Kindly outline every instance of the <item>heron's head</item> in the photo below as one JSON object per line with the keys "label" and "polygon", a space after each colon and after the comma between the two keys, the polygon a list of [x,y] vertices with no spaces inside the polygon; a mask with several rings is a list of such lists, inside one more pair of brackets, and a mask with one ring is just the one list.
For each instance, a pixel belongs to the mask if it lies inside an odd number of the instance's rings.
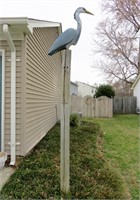
{"label": "heron's head", "polygon": [[77,8],[74,14],[74,19],[77,14],[79,15],[80,13],[84,13],[92,15],[94,15],[94,14],[90,12],[83,7],[78,7],[80,8]]}

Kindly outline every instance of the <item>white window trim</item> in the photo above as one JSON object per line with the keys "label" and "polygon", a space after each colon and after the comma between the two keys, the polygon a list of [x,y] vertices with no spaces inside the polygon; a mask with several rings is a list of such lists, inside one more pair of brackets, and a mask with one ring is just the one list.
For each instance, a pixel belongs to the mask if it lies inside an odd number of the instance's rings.
{"label": "white window trim", "polygon": [[1,110],[1,151],[3,151],[4,153],[5,147],[4,142],[4,138],[5,134],[3,133],[5,133],[4,129],[5,109],[5,51],[1,49],[0,50],[0,55],[2,55],[2,102],[1,107],[2,105]]}

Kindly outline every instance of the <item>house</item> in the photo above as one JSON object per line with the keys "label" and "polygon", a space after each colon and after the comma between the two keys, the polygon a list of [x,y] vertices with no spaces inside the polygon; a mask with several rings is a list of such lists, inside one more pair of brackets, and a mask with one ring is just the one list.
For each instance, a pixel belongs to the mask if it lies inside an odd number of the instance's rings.
{"label": "house", "polygon": [[5,151],[9,155],[11,155],[11,160],[10,164],[14,166],[16,159],[16,155],[25,156],[45,135],[55,124],[60,119],[60,101],[61,91],[62,57],[60,52],[51,57],[48,54],[48,50],[56,38],[61,32],[61,24],[59,23],[34,19],[21,17],[23,18],[0,18],[0,77],[1,75],[0,84],[0,99],[1,103],[0,110],[0,151]]}
{"label": "house", "polygon": [[139,74],[133,84],[131,88],[132,90],[133,88],[133,95],[137,97],[137,108],[140,108],[140,74]]}
{"label": "house", "polygon": [[96,86],[88,85],[90,84],[83,83],[79,81],[76,81],[76,83],[78,86],[78,96],[84,97],[85,96],[89,95],[93,97],[95,93],[96,89]]}
{"label": "house", "polygon": [[71,81],[70,84],[70,96],[73,95],[78,95],[78,85],[75,83]]}

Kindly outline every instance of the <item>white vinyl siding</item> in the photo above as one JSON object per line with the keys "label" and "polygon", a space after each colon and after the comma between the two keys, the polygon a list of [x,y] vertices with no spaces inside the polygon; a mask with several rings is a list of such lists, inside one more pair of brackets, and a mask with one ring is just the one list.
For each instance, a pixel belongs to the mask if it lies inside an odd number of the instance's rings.
{"label": "white vinyl siding", "polygon": [[27,36],[25,49],[26,49],[26,91],[26,110],[25,117],[26,121],[25,126],[26,126],[25,133],[25,154],[35,146],[39,142],[55,123],[59,120],[60,116],[60,108],[61,86],[61,73],[62,75],[61,55],[62,54],[58,53],[52,57],[48,56],[48,50],[51,45],[58,35],[58,28],[34,28],[32,35]]}
{"label": "white vinyl siding", "polygon": [[[14,40],[14,44],[16,49],[16,142],[21,144],[16,146],[16,155],[24,155],[32,149],[45,135],[55,124],[60,118],[60,108],[61,86],[62,71],[61,58],[61,53],[58,53],[53,56],[48,56],[48,50],[51,45],[58,35],[58,27],[53,28],[34,28],[33,33],[26,37],[24,41],[18,40]],[[10,115],[11,107],[11,52],[8,45],[6,40],[2,40],[4,41],[0,41],[0,49],[4,49],[5,53],[5,109],[4,139],[5,145],[5,150],[10,156],[10,145],[7,143],[10,143],[11,125],[11,120],[10,122],[11,114]]]}

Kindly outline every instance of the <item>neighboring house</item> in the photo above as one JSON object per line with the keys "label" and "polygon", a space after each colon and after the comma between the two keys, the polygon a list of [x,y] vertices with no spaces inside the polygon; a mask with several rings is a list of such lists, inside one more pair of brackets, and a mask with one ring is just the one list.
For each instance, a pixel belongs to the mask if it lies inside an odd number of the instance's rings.
{"label": "neighboring house", "polygon": [[70,95],[78,95],[78,85],[75,83],[71,81],[70,84]]}
{"label": "neighboring house", "polygon": [[133,96],[136,96],[137,98],[137,108],[140,108],[140,74],[139,74],[134,82],[132,86],[133,92]]}
{"label": "neighboring house", "polygon": [[62,62],[61,51],[53,56],[48,56],[48,50],[56,38],[61,32],[61,24],[53,22],[39,20],[27,18],[0,18],[0,73],[1,79],[0,88],[0,98],[1,104],[0,111],[0,151],[5,151],[9,155],[11,155],[11,165],[15,164],[16,155],[24,156],[36,145],[55,124],[59,120],[60,114],[61,79],[62,73],[61,60]]}
{"label": "neighboring house", "polygon": [[76,83],[78,86],[78,96],[84,97],[85,96],[89,95],[93,97],[95,93],[96,89],[96,87],[85,83],[79,82],[81,81],[76,81]]}

